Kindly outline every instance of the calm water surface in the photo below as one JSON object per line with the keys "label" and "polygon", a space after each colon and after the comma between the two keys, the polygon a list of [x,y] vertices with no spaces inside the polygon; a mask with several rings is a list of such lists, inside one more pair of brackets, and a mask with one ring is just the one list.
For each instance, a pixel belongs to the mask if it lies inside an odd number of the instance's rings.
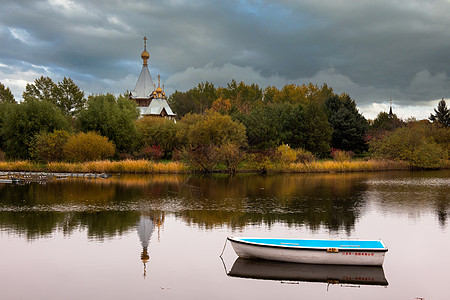
{"label": "calm water surface", "polygon": [[[127,176],[90,180],[62,180],[48,183],[17,186],[0,183],[0,299],[135,299],[139,298],[166,299],[412,299],[421,297],[427,299],[448,299],[448,270],[450,266],[449,218],[450,214],[450,170],[435,172],[400,172],[378,173],[260,176],[253,175],[200,177],[184,175]],[[227,235],[315,238],[339,238],[382,239],[389,249],[383,268],[341,267],[287,264],[238,260],[229,243],[225,248],[222,261],[220,257]]]}

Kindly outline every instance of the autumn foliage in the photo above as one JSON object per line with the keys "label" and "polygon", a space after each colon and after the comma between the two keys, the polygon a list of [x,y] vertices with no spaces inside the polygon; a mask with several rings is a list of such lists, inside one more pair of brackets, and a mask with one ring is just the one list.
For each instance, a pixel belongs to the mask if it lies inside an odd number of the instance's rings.
{"label": "autumn foliage", "polygon": [[105,137],[98,134],[94,132],[89,132],[85,133],[81,132],[71,137],[70,137],[65,145],[63,150],[65,158],[69,161],[78,162],[84,162],[89,161],[102,160],[113,156],[115,152],[115,148],[114,144]]}

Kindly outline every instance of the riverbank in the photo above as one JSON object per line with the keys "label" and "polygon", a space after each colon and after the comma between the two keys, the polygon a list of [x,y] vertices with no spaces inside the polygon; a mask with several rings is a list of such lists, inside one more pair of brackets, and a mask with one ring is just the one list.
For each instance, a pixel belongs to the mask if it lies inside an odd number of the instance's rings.
{"label": "riverbank", "polygon": [[[124,160],[122,161],[96,161],[80,163],[54,162],[46,164],[39,164],[28,161],[0,162],[0,171],[52,172],[83,173],[109,173],[114,174],[118,173],[167,174],[176,174],[193,173],[197,172],[184,162],[157,162],[146,160]],[[323,161],[315,161],[307,163],[294,163],[286,165],[276,163],[265,166],[264,171],[270,173],[310,173],[355,172],[392,171],[393,170],[410,170],[411,166],[406,162],[379,160],[364,160],[342,161],[325,160]],[[257,166],[243,163],[237,169],[237,173],[259,173],[263,170]],[[220,167],[214,172],[226,172],[225,167]],[[450,163],[447,163],[446,169],[450,167]]]}

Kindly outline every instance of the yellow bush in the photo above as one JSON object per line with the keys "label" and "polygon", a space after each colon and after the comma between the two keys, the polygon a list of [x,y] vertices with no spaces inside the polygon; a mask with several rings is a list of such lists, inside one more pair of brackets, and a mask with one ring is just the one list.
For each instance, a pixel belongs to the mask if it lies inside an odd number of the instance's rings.
{"label": "yellow bush", "polygon": [[63,149],[64,155],[65,158],[70,161],[80,162],[102,160],[113,156],[115,151],[115,147],[113,143],[106,138],[94,132],[90,132],[86,133],[81,132],[69,138]]}

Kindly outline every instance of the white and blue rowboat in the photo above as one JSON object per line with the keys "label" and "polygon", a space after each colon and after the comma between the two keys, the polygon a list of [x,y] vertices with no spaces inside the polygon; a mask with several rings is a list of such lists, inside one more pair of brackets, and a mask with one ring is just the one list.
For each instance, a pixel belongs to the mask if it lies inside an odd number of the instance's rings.
{"label": "white and blue rowboat", "polygon": [[302,239],[270,238],[230,237],[229,237],[227,238],[231,243],[234,250],[239,257],[246,258],[260,259],[289,262],[313,264],[355,265],[382,266],[385,258],[385,254],[388,250],[381,240],[336,240]]}

